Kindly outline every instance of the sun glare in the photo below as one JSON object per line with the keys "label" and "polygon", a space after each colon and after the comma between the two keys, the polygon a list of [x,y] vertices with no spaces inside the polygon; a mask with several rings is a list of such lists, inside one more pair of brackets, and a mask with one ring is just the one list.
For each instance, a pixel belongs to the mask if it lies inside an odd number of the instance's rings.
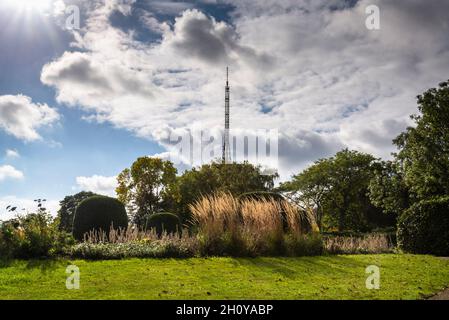
{"label": "sun glare", "polygon": [[13,7],[24,10],[28,10],[43,11],[49,8],[51,4],[52,0],[6,0],[6,4]]}

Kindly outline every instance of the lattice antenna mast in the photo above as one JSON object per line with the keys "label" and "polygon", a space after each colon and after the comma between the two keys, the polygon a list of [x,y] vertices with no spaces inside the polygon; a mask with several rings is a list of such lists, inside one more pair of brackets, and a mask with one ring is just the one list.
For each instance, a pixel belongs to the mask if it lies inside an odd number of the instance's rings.
{"label": "lattice antenna mast", "polygon": [[223,141],[222,152],[222,162],[225,163],[230,163],[231,161],[231,157],[229,137],[230,121],[230,98],[229,75],[229,69],[227,66],[226,71],[226,75],[225,98],[225,125]]}

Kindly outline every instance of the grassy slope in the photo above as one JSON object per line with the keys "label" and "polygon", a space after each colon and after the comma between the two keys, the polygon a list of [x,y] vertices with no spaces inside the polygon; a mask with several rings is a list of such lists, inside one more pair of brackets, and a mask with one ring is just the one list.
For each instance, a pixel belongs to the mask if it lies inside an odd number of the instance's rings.
{"label": "grassy slope", "polygon": [[[416,299],[436,292],[449,284],[449,261],[429,256],[397,255],[359,255],[295,258],[258,258],[254,259],[238,258],[152,259],[142,260],[138,259],[90,262],[81,260],[71,261],[81,269],[81,290],[66,290],[65,285],[65,266],[70,263],[66,261],[50,262],[18,261],[0,267],[0,299]],[[365,267],[372,264],[377,265],[381,268],[381,290],[366,290],[365,285]]]}

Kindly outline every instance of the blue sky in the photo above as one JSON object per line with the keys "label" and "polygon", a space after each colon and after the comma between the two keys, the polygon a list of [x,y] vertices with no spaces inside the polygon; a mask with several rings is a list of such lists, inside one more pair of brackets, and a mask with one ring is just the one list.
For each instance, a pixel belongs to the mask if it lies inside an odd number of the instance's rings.
{"label": "blue sky", "polygon": [[[279,171],[283,180],[321,157],[329,156],[343,147],[361,150],[386,159],[394,149],[390,141],[410,123],[409,115],[416,111],[415,95],[447,78],[449,59],[448,23],[445,14],[449,9],[447,1],[409,1],[365,0],[355,1],[252,0],[248,1],[226,0],[172,1],[130,0],[4,0],[0,5],[0,150],[0,213],[6,217],[3,208],[10,204],[29,208],[34,198],[47,198],[53,213],[64,196],[85,190],[113,195],[115,176],[140,156],[151,155],[180,160],[179,168],[189,167],[188,161],[181,158],[166,136],[196,129],[216,131],[222,128],[224,72],[226,65],[231,68],[231,124],[240,134],[251,135],[256,129],[275,129],[279,131]],[[380,8],[380,30],[367,30],[365,9],[373,4]],[[80,28],[68,28],[66,22],[71,4],[80,9]]]}
{"label": "blue sky", "polygon": [[[65,108],[56,102],[54,90],[42,84],[40,80],[40,74],[44,64],[58,57],[65,51],[70,49],[70,42],[74,40],[72,34],[62,29],[51,16],[46,16],[39,12],[22,12],[23,8],[4,6],[0,12],[0,28],[5,31],[0,34],[1,51],[0,56],[0,95],[25,95],[31,97],[34,103],[44,103],[57,109],[61,117],[59,121],[51,126],[40,129],[41,140],[31,142],[21,140],[0,130],[0,165],[10,165],[20,169],[23,173],[24,179],[10,179],[0,182],[0,196],[16,196],[19,203],[26,199],[45,198],[55,200],[78,191],[75,177],[99,175],[112,177],[128,166],[139,156],[157,154],[163,150],[158,144],[144,138],[138,138],[123,129],[118,129],[109,123],[103,124],[83,120],[83,112],[75,108]],[[7,150],[16,151],[19,156],[7,157]],[[15,205],[13,198],[11,204]],[[126,23],[132,23],[131,19]]]}

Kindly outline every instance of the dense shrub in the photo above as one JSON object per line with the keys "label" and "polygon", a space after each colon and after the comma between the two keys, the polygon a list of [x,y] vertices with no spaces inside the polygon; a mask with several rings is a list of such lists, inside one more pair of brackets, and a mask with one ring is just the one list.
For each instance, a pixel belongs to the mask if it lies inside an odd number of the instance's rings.
{"label": "dense shrub", "polygon": [[108,232],[112,226],[115,228],[126,228],[128,224],[128,219],[125,207],[121,202],[116,199],[103,196],[96,196],[83,200],[76,209],[73,229],[73,234],[77,240],[83,240],[84,234],[92,230],[102,230]]}
{"label": "dense shrub", "polygon": [[23,230],[21,242],[20,256],[24,258],[39,257],[47,256],[56,240],[54,228],[51,225],[51,216],[44,214],[31,214],[20,220],[21,224],[20,228]]}
{"label": "dense shrub", "polygon": [[423,254],[432,254],[444,256],[449,256],[449,197],[442,197],[431,200],[418,202],[408,209],[400,216],[398,224],[398,244],[400,248],[407,252]]}
{"label": "dense shrub", "polygon": [[20,247],[21,240],[21,236],[18,229],[19,223],[15,220],[10,220],[12,221],[2,222],[0,226],[0,258],[6,259],[13,258]]}
{"label": "dense shrub", "polygon": [[8,221],[2,223],[0,227],[0,258],[39,258],[53,256],[62,252],[66,248],[74,243],[73,238],[69,234],[58,230],[57,224],[49,214],[44,211],[38,211],[37,213],[33,213]]}
{"label": "dense shrub", "polygon": [[153,229],[156,231],[157,235],[161,236],[164,231],[169,234],[176,233],[182,233],[182,226],[181,221],[178,216],[172,213],[162,212],[163,213],[158,213],[150,215],[147,220],[146,227],[148,229]]}

